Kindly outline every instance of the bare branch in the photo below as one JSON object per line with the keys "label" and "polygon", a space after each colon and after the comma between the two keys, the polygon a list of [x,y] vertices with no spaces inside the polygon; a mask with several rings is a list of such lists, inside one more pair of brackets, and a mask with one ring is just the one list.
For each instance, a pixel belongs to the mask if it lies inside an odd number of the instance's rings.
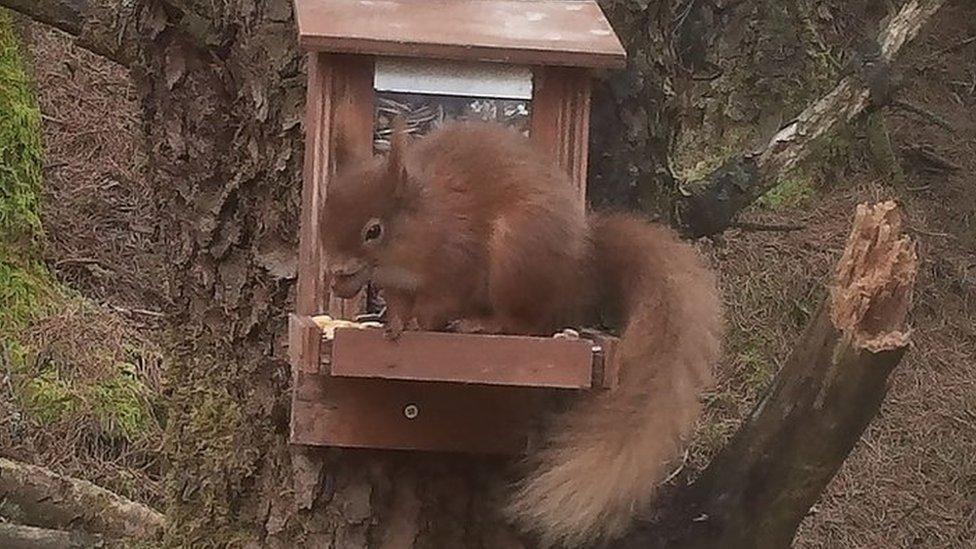
{"label": "bare branch", "polygon": [[127,66],[133,58],[134,46],[132,41],[134,4],[131,0],[0,0],[0,6],[10,8],[32,19],[55,27],[76,37],[79,46]]}
{"label": "bare branch", "polygon": [[55,27],[76,36],[80,34],[82,29],[83,14],[87,6],[87,0],[51,0],[46,2],[34,0],[3,0],[0,4],[26,15],[38,21]]}
{"label": "bare branch", "polygon": [[[792,121],[780,130],[759,153],[748,153],[728,159],[725,164],[703,180],[683,183],[674,207],[675,222],[687,235],[696,237],[717,234],[727,229],[737,213],[775,186],[781,176],[794,168],[810,154],[813,142],[832,131],[840,124],[850,120],[867,109],[872,100],[870,86],[857,73],[843,77],[835,88],[801,113]],[[880,50],[880,63],[890,63],[905,44],[915,37],[924,24],[941,8],[946,0],[909,0],[895,16],[890,19],[876,41]]]}
{"label": "bare branch", "polygon": [[17,507],[22,515],[33,524],[58,529],[82,527],[87,531],[117,538],[151,539],[159,535],[164,525],[164,519],[161,514],[144,505],[135,502],[83,480],[63,476],[42,467],[0,458],[0,499]]}
{"label": "bare branch", "polygon": [[910,341],[907,323],[917,269],[915,243],[902,235],[900,214],[894,202],[859,206],[845,252],[838,264],[830,294],[766,394],[730,442],[695,483],[666,504],[666,518],[638,529],[618,547],[789,547],[798,525],[842,464],[878,410],[886,393],[888,376],[899,363]]}
{"label": "bare branch", "polygon": [[54,530],[14,524],[0,523],[0,546],[9,549],[78,549],[94,547],[104,547],[106,542],[99,537],[75,531]]}

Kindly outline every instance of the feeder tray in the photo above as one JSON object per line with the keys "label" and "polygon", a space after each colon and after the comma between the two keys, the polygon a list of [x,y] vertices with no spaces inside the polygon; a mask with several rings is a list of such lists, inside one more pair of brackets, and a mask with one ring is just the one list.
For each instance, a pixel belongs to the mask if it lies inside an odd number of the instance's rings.
{"label": "feeder tray", "polygon": [[385,149],[392,114],[403,113],[416,133],[423,133],[449,118],[477,118],[499,121],[522,131],[568,173],[584,209],[591,70],[622,67],[626,54],[595,0],[295,0],[300,45],[309,52],[305,156],[296,312],[289,319],[289,354],[293,369],[292,443],[363,448],[505,453],[523,452],[539,404],[549,391],[599,391],[613,389],[617,373],[608,369],[615,346],[614,338],[573,339],[418,332],[405,332],[397,342],[387,341],[378,329],[339,328],[327,339],[314,317],[352,318],[366,311],[364,299],[342,300],[329,296],[326,263],[319,234],[319,216],[335,167],[336,107],[350,101],[361,121],[362,134],[344,136],[365,152]]}

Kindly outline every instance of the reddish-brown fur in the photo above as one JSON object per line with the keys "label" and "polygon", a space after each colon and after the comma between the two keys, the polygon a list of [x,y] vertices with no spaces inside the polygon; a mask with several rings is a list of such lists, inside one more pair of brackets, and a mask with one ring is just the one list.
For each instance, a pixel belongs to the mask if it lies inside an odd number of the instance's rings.
{"label": "reddish-brown fur", "polygon": [[[495,332],[550,334],[581,320],[575,297],[583,291],[585,279],[579,269],[588,250],[585,212],[576,204],[575,192],[556,168],[537,161],[537,155],[506,127],[483,124],[451,124],[408,147],[399,133],[389,159],[368,159],[345,171],[328,190],[322,232],[331,268],[369,273],[337,288],[339,296],[347,296],[368,279],[383,288],[393,333],[412,321],[427,329],[443,329],[449,321],[464,319],[467,326]],[[383,236],[371,245],[362,241],[363,227],[373,219],[381,222]]]}
{"label": "reddish-brown fur", "polygon": [[438,330],[459,319],[461,328],[510,333],[547,335],[608,313],[621,317],[620,387],[612,392],[592,394],[552,419],[546,443],[526,461],[530,469],[512,498],[509,514],[523,529],[535,532],[544,544],[578,545],[619,535],[627,528],[634,513],[647,503],[690,434],[699,410],[698,395],[708,381],[710,366],[718,359],[722,311],[713,277],[692,247],[680,242],[670,230],[621,215],[584,214],[570,180],[522,137],[502,127],[483,123],[454,123],[411,145],[398,131],[389,157],[351,160],[348,152],[341,154],[342,174],[328,190],[322,227],[334,292],[350,298],[369,280],[381,287],[388,302],[388,333],[394,338],[407,326]]}

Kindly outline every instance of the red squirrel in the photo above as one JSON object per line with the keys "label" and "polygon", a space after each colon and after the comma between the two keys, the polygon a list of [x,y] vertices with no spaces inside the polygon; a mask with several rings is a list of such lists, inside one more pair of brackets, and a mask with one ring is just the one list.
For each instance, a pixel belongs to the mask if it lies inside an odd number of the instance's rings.
{"label": "red squirrel", "polygon": [[357,158],[338,135],[339,175],[327,190],[321,227],[332,291],[339,297],[352,298],[368,281],[380,288],[387,302],[387,335],[394,339],[405,329],[441,330],[450,327],[461,330],[545,336],[610,315],[620,319],[620,383],[615,390],[588,394],[553,419],[540,449],[526,459],[528,472],[513,492],[506,514],[522,529],[535,534],[543,544],[576,546],[620,537],[675,464],[700,412],[699,395],[710,381],[711,366],[718,360],[722,330],[722,311],[714,277],[692,246],[681,242],[672,231],[628,215],[586,213],[567,175],[522,136],[502,126],[481,122],[449,123],[411,143],[399,121],[388,156]]}

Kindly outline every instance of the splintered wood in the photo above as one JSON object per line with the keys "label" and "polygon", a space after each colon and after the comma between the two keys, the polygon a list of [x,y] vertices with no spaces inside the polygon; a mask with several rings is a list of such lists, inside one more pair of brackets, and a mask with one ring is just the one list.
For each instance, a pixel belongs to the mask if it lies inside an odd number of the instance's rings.
{"label": "splintered wood", "polygon": [[[797,529],[880,408],[887,391],[889,376],[908,349],[907,313],[910,307],[917,266],[915,244],[901,234],[901,215],[895,202],[859,206],[845,252],[839,263],[829,297],[823,302],[764,396],[729,443],[699,477],[683,506],[675,506],[673,515],[661,520],[661,524],[686,524],[679,534],[669,533],[665,545],[671,547],[789,547]],[[639,546],[659,546],[651,531]]]}
{"label": "splintered wood", "polygon": [[834,285],[831,289],[830,310],[832,323],[841,331],[850,335],[854,346],[876,352],[901,347],[908,343],[909,331],[906,322],[911,303],[917,270],[917,256],[915,242],[901,234],[901,214],[897,205],[890,201],[872,205],[862,204],[858,206],[852,230],[844,253],[837,267]]}

